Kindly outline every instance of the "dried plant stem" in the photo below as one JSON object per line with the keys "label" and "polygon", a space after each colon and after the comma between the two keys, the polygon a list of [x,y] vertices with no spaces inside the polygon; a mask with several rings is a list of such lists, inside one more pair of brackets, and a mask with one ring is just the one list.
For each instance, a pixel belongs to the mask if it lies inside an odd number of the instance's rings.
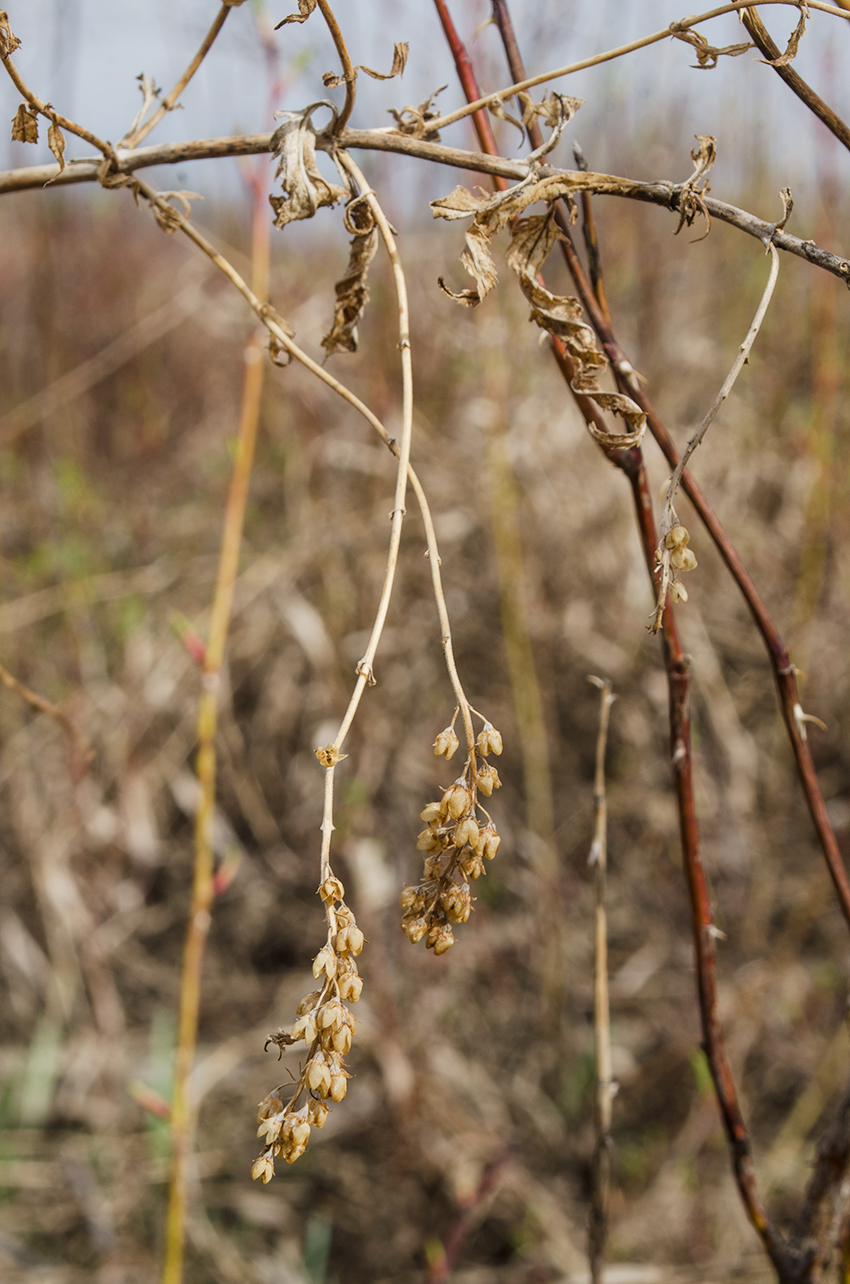
{"label": "dried plant stem", "polygon": [[[827,103],[822,100],[791,65],[774,66],[776,73],[802,101],[826,126],[843,145],[850,150],[850,128]],[[744,25],[764,57],[772,62],[780,58],[781,53],[763,23],[755,6],[743,9],[741,16]]]}
{"label": "dried plant stem", "polygon": [[[214,897],[212,836],[216,783],[216,736],[220,679],[230,619],[259,420],[264,376],[264,345],[260,333],[254,333],[246,349],[244,382],[236,451],[226,507],[218,569],[203,665],[202,689],[197,720],[197,774],[200,790],[194,829],[195,849],[190,911],[182,966],[177,1050],[171,1119],[172,1158],[162,1284],[181,1284],[183,1270],[188,1172],[196,1112],[189,1087],[197,1040],[203,961]],[[268,241],[270,226],[268,218],[255,218],[253,234],[254,290],[262,298],[268,290]]]}
{"label": "dried plant stem", "polygon": [[123,139],[121,145],[129,149],[135,148],[151,132],[167,113],[175,109],[180,96],[199,68],[222,28],[233,6],[222,4],[220,9],[196,54],[173,88],[147,121],[143,123],[128,136]]}
{"label": "dried plant stem", "polygon": [[[399,154],[510,180],[521,180],[529,175],[527,162],[455,148],[383,130],[345,130],[338,136],[318,135],[316,143],[318,149],[374,150]],[[735,227],[764,244],[771,242],[780,250],[803,259],[850,284],[850,261],[809,241],[800,239],[744,210],[704,194],[700,198],[710,217]],[[116,151],[116,171],[128,175],[150,166],[194,160],[266,153],[271,150],[271,133],[158,145],[132,152]],[[645,202],[678,212],[683,185],[665,180],[650,183],[607,174],[563,170],[550,166],[539,166],[540,176],[569,180],[575,193],[589,192]],[[42,187],[48,182],[55,186],[98,180],[101,162],[90,159],[70,162],[61,173],[55,164],[21,168],[0,173],[0,194]]]}
{"label": "dried plant stem", "polygon": [[595,916],[594,947],[594,1025],[596,1054],[595,1135],[592,1202],[589,1232],[589,1257],[593,1284],[601,1283],[607,1234],[611,1165],[611,1131],[612,1103],[615,1090],[612,1073],[607,951],[606,885],[607,881],[607,808],[605,784],[605,759],[611,706],[615,699],[610,681],[590,676],[590,681],[599,687],[601,695],[599,725],[597,738],[594,787],[594,836],[589,858],[594,874]]}
{"label": "dried plant stem", "polygon": [[[601,64],[626,55],[670,37],[677,31],[687,31],[701,23],[728,13],[750,8],[753,0],[733,0],[735,1],[697,15],[692,15],[638,40],[572,64],[520,80],[497,91],[469,102],[466,106],[427,122],[426,128],[429,133],[436,133],[466,116],[508,99],[514,95],[539,85]],[[818,0],[810,0],[809,7],[850,21],[850,14],[835,6]],[[761,0],[765,4],[798,5],[800,0]]]}
{"label": "dried plant stem", "polygon": [[15,693],[27,704],[37,712],[45,714],[58,723],[78,747],[87,763],[94,757],[94,749],[90,742],[73,721],[60,707],[25,686],[0,663],[0,683]]}
{"label": "dried plant stem", "polygon": [[676,522],[674,501],[686,467],[730,393],[749,356],[772,298],[779,271],[779,254],[771,243],[767,248],[771,256],[771,266],[768,279],[753,320],[726,379],[699,426],[692,435],[669,481],[661,518],[661,539],[658,552],[661,571],[658,589],[658,599],[651,630],[656,633],[660,626],[673,574],[671,564],[672,550],[665,544],[665,538]]}
{"label": "dried plant stem", "polygon": [[331,6],[327,0],[318,0],[318,6],[329,29],[342,65],[346,92],[345,101],[334,126],[334,132],[338,135],[345,127],[351,115],[355,101],[357,73],[354,66],[344,38]]}

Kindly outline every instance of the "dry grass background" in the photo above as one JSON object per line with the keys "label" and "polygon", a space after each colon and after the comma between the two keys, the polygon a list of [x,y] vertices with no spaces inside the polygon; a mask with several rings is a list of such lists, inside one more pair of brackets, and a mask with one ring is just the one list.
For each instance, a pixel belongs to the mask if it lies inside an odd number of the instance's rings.
{"label": "dry grass background", "polygon": [[[608,775],[615,1144],[610,1284],[761,1277],[761,1258],[734,1189],[715,1101],[699,1051],[689,918],[669,779],[665,683],[656,641],[644,629],[653,604],[624,485],[592,444],[510,281],[476,313],[461,312],[434,285],[439,269],[456,280],[457,234],[427,231],[401,237],[414,295],[415,461],[435,509],[459,666],[471,699],[504,733],[495,815],[504,841],[457,947],[441,960],[411,948],[398,929],[398,890],[418,875],[417,814],[447,777],[429,747],[451,712],[418,514],[407,517],[399,582],[375,673],[338,775],[337,851],[368,941],[349,1096],[298,1164],[265,1189],[250,1185],[254,1107],[278,1074],[263,1044],[306,990],[323,916],[315,894],[323,774],[312,753],[344,708],[381,585],[394,464],[352,412],[299,368],[275,371],[267,385],[224,687],[216,848],[224,871],[206,962],[196,1086],[202,1096],[187,1279],[262,1284],[420,1280],[486,1171],[495,1187],[474,1209],[455,1279],[538,1283],[583,1277],[592,1130],[592,888],[588,873],[597,697],[587,673],[615,681]],[[202,633],[212,589],[249,321],[241,303],[124,199],[32,194],[5,199],[0,214],[2,404],[7,413],[197,280],[202,300],[186,321],[25,432],[0,419],[1,659],[21,680],[64,705],[97,746],[88,770],[54,724],[3,693],[0,705],[2,807],[0,1272],[10,1282],[129,1284],[156,1279],[167,1172],[167,1126],[141,1102],[141,1082],[167,1097],[192,856],[192,753],[199,675],[172,622],[179,611]],[[799,794],[760,643],[707,538],[693,534],[700,562],[680,621],[695,670],[695,736],[706,861],[725,937],[718,960],[724,1020],[764,1183],[793,1208],[822,1123],[846,1078],[846,936]],[[805,707],[830,725],[810,735],[841,843],[850,838],[848,636],[847,298],[839,282],[787,262],[755,353],[695,468],[806,672]],[[690,246],[663,213],[596,201],[613,308],[621,336],[679,441],[711,400],[747,327],[767,269],[759,251],[722,226]],[[297,253],[276,238],[273,296],[305,342],[321,338],[345,250],[309,235]],[[391,283],[377,266],[359,355],[333,360],[391,427],[399,398]],[[547,738],[522,742],[501,629],[528,628]],[[545,807],[551,788],[558,879],[547,876]],[[216,228],[239,247],[242,219]],[[667,474],[648,447],[654,487]]]}

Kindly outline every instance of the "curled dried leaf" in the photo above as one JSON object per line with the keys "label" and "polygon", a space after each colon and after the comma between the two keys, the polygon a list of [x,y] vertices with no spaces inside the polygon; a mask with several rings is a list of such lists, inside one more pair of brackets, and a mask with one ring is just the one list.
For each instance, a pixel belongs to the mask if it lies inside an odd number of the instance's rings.
{"label": "curled dried leaf", "polygon": [[695,49],[697,61],[694,69],[713,69],[721,56],[738,57],[756,46],[751,42],[747,42],[721,47],[712,46],[702,34],[692,29],[682,30],[676,30],[671,27],[671,33],[676,38],[690,45]]}
{"label": "curled dried leaf", "polygon": [[38,114],[25,103],[21,103],[12,121],[11,140],[26,143],[36,143],[38,139]]}
{"label": "curled dried leaf", "polygon": [[385,81],[403,75],[409,51],[409,44],[404,42],[394,44],[394,54],[392,66],[390,72],[386,74],[374,70],[364,65],[355,66],[350,72],[341,74],[328,72],[321,77],[326,88],[334,88],[346,83],[356,81],[359,71],[363,71],[373,79]]}
{"label": "curled dried leaf", "polygon": [[347,229],[353,232],[348,265],[345,273],[335,285],[336,301],[332,328],[322,340],[322,346],[330,353],[341,351],[353,352],[357,351],[358,335],[357,328],[369,297],[366,281],[369,268],[377,250],[378,236],[370,210],[363,197],[357,197],[347,205],[345,213]]}
{"label": "curled dried leaf", "polygon": [[774,60],[760,60],[775,68],[780,68],[788,65],[796,57],[801,39],[805,32],[809,13],[808,5],[804,0],[800,5],[800,17],[796,26],[789,39],[785,52],[778,58]]}
{"label": "curled dried leaf", "polygon": [[[427,123],[436,118],[439,114],[433,105],[436,98],[448,86],[444,85],[438,88],[426,99],[416,107],[408,105],[400,110],[390,108],[390,113],[396,121],[398,133],[416,138],[424,137]],[[431,141],[439,141],[439,134],[430,134]]]}
{"label": "curled dried leaf", "polygon": [[[170,234],[179,229],[185,219],[189,219],[191,215],[190,200],[203,200],[202,195],[189,191],[164,191],[159,193],[156,201],[152,203],[153,213],[158,226]],[[182,207],[182,214],[169,203],[173,200],[177,201]]]}
{"label": "curled dried leaf", "polygon": [[20,47],[21,43],[11,30],[8,15],[6,11],[0,10],[0,56],[4,58],[7,57]]}
{"label": "curled dried leaf", "polygon": [[64,170],[65,166],[64,154],[65,150],[65,141],[61,130],[57,122],[54,119],[50,124],[48,130],[48,144],[59,166],[60,173]]}
{"label": "curled dried leaf", "polygon": [[299,12],[287,16],[276,25],[275,30],[279,29],[283,26],[294,22],[300,24],[306,21],[316,8],[317,0],[298,0]]}
{"label": "curled dried leaf", "polygon": [[274,225],[280,229],[289,222],[312,217],[322,206],[331,206],[347,195],[345,189],[326,180],[318,169],[315,157],[316,136],[311,119],[314,109],[324,105],[336,110],[330,102],[318,102],[310,105],[301,112],[281,113],[285,120],[272,137],[272,154],[278,157],[278,165],[275,176],[281,178],[284,195],[268,197],[275,213]]}

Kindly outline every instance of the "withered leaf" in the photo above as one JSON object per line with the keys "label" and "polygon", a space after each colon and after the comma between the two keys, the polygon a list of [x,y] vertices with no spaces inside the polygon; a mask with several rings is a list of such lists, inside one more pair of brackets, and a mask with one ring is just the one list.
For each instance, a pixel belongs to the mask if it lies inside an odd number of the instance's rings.
{"label": "withered leaf", "polygon": [[523,109],[522,122],[525,127],[536,118],[540,118],[547,124],[554,128],[562,122],[569,123],[583,104],[585,99],[557,93],[553,91],[539,103],[534,103],[530,95],[522,92],[516,96]]}
{"label": "withered leaf", "polygon": [[6,11],[0,9],[0,52],[4,57],[8,56],[20,47],[21,43],[11,30],[9,19]]}
{"label": "withered leaf", "polygon": [[[399,133],[416,138],[424,137],[426,123],[433,119],[439,114],[433,106],[434,100],[448,86],[444,85],[437,89],[425,100],[416,107],[408,105],[400,110],[390,109],[390,113],[396,121]],[[439,141],[439,135],[431,133],[432,141]]]}
{"label": "withered leaf", "polygon": [[397,76],[402,77],[404,72],[409,52],[409,42],[395,42],[394,47],[394,53],[391,71],[387,74],[380,73],[361,64],[360,69],[372,78],[383,81],[391,79]]}
{"label": "withered leaf", "polygon": [[280,159],[275,176],[281,178],[284,195],[268,197],[275,213],[274,225],[280,229],[289,222],[312,217],[320,207],[331,206],[346,196],[346,191],[336,184],[327,181],[318,170],[315,157],[315,145],[316,135],[311,122],[312,111],[319,105],[333,105],[314,103],[299,113],[283,113],[285,120],[272,137],[272,153]]}
{"label": "withered leaf", "polygon": [[[179,229],[185,219],[189,219],[191,214],[190,201],[204,199],[201,195],[193,192],[180,190],[182,191],[164,191],[159,193],[156,201],[151,203],[155,219],[160,228],[170,234]],[[181,204],[183,211],[182,215],[168,203],[174,199]]]}
{"label": "withered leaf", "polygon": [[299,9],[298,13],[289,15],[276,25],[275,30],[279,29],[283,26],[294,22],[299,24],[306,21],[316,8],[317,0],[298,0]]}
{"label": "withered leaf", "polygon": [[783,67],[789,64],[796,57],[801,39],[806,30],[808,15],[808,5],[804,0],[800,4],[800,17],[796,26],[789,39],[785,52],[778,58],[774,60],[761,60],[774,67]]}
{"label": "withered leaf", "polygon": [[322,345],[329,354],[340,351],[356,352],[358,342],[358,325],[369,297],[366,281],[368,270],[377,250],[378,236],[369,208],[361,198],[355,198],[346,208],[346,225],[354,232],[350,245],[350,258],[345,273],[336,284],[336,301],[332,328],[322,340]]}
{"label": "withered leaf", "polygon": [[38,114],[26,104],[22,103],[19,107],[12,121],[12,131],[11,136],[12,140],[27,143],[36,143],[38,139]]}
{"label": "withered leaf", "polygon": [[52,120],[48,128],[48,144],[59,166],[60,173],[64,170],[65,166],[64,154],[65,150],[65,141],[61,129],[55,120]]}
{"label": "withered leaf", "polygon": [[713,69],[721,56],[738,57],[756,46],[751,42],[740,43],[724,47],[713,47],[702,34],[694,30],[672,31],[675,38],[689,44],[695,49],[697,60],[696,69]]}

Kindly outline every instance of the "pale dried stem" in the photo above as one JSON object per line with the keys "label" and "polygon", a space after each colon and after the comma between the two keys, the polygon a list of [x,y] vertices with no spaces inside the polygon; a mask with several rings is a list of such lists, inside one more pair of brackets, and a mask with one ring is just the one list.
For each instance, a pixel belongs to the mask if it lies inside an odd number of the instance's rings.
{"label": "pale dried stem", "polygon": [[[601,64],[626,55],[670,37],[678,31],[686,31],[701,23],[722,15],[752,7],[752,0],[735,0],[733,2],[695,16],[691,15],[684,19],[638,40],[612,49],[589,58],[522,80],[469,103],[455,111],[427,122],[425,127],[427,132],[436,133],[459,120],[483,108],[503,103],[515,94],[545,83]],[[816,0],[810,0],[809,7],[850,21],[850,14],[835,6]],[[799,7],[799,0],[763,0],[763,4],[778,4]]]}
{"label": "pale dried stem", "polygon": [[651,628],[656,633],[661,625],[668,593],[673,577],[671,566],[672,550],[667,547],[665,537],[676,523],[674,504],[676,494],[689,461],[700,444],[732,389],[749,356],[772,298],[779,271],[779,254],[772,243],[767,246],[771,257],[770,273],[755,315],[745,338],[740,346],[734,362],[722,386],[702,421],[691,437],[668,483],[661,521],[659,551],[661,571],[656,609]]}
{"label": "pale dried stem", "polygon": [[610,1180],[612,1100],[615,1090],[612,1071],[608,979],[606,898],[607,870],[607,806],[605,784],[605,759],[611,706],[615,699],[610,681],[591,676],[589,680],[601,690],[599,729],[597,737],[594,788],[594,836],[588,860],[594,871],[595,917],[594,946],[594,1026],[596,1057],[595,1134],[592,1204],[589,1237],[591,1276],[594,1284],[601,1281],[607,1232]]}
{"label": "pale dried stem", "polygon": [[90,762],[94,755],[94,749],[90,742],[73,721],[61,708],[24,685],[0,663],[0,683],[16,693],[22,700],[38,713],[43,713],[58,723],[80,749],[86,762]]}
{"label": "pale dried stem", "polygon": [[199,68],[226,21],[232,6],[223,3],[221,8],[194,57],[166,98],[162,101],[150,118],[123,140],[121,145],[129,149],[135,148],[151,132],[167,113],[175,109],[178,99]]}
{"label": "pale dried stem", "polygon": [[[530,172],[526,162],[446,146],[384,130],[345,130],[338,138],[320,134],[315,142],[319,150],[352,149],[390,152],[508,179],[523,180]],[[850,261],[799,238],[754,215],[703,193],[700,201],[711,218],[732,225],[763,244],[771,243],[778,249],[801,258],[841,279],[846,284],[850,283]],[[272,133],[201,140],[155,146],[135,152],[116,152],[118,172],[129,174],[152,165],[270,152]],[[683,185],[666,180],[644,182],[614,175],[565,170],[541,165],[538,170],[541,177],[568,179],[573,192],[591,192],[649,203],[678,212]],[[99,160],[71,161],[60,174],[58,165],[33,166],[0,173],[0,194],[42,187],[49,182],[54,186],[98,180]]]}
{"label": "pale dried stem", "polygon": [[346,42],[328,0],[318,0],[318,5],[328,27],[341,61],[345,80],[346,95],[344,104],[334,126],[334,132],[338,135],[344,128],[352,113],[356,92],[356,71],[349,53]]}

